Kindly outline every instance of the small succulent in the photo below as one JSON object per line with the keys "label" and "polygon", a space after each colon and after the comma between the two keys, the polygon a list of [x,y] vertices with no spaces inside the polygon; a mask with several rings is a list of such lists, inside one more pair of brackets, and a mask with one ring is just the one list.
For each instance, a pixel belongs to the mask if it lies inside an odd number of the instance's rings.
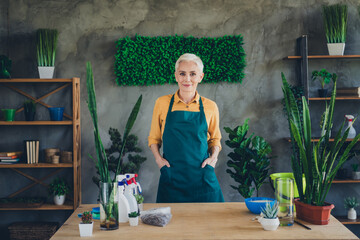
{"label": "small succulent", "polygon": [[269,219],[276,219],[277,217],[277,216],[279,209],[278,202],[274,203],[276,204],[271,205],[271,204],[267,202],[265,208],[261,208],[261,212],[262,212],[264,218]]}
{"label": "small succulent", "polygon": [[138,194],[134,194],[134,196],[137,202],[137,204],[139,204],[143,203],[144,199],[144,197],[142,195]]}
{"label": "small succulent", "polygon": [[90,224],[92,221],[92,214],[88,211],[86,211],[82,213],[82,215],[81,219],[83,224]]}
{"label": "small succulent", "polygon": [[357,172],[359,165],[360,164],[351,164],[351,166],[354,172]]}
{"label": "small succulent", "polygon": [[129,218],[134,218],[139,216],[139,213],[134,211],[135,212],[132,212],[128,214]]}
{"label": "small succulent", "polygon": [[355,197],[348,197],[344,199],[344,205],[346,209],[354,208],[360,205],[359,204],[359,203],[357,198]]}

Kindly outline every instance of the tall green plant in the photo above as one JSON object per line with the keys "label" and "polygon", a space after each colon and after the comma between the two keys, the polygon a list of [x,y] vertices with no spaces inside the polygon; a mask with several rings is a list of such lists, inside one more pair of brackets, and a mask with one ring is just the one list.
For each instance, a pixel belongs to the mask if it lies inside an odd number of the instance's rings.
{"label": "tall green plant", "polygon": [[239,186],[230,186],[237,190],[244,198],[248,198],[252,196],[255,189],[256,189],[258,197],[259,189],[268,177],[269,166],[270,164],[270,159],[269,155],[272,151],[270,146],[262,137],[258,136],[253,137],[255,133],[253,133],[247,138],[246,136],[249,129],[248,123],[249,119],[246,119],[243,125],[239,126],[232,130],[228,127],[223,128],[229,135],[229,139],[224,143],[235,150],[227,155],[232,159],[227,162],[227,166],[234,169],[234,171],[227,169],[227,171],[234,180],[239,183]]}
{"label": "tall green plant", "polygon": [[[317,206],[323,206],[332,182],[337,172],[341,167],[349,158],[351,150],[360,138],[360,134],[355,137],[348,145],[346,141],[349,132],[349,128],[342,134],[344,122],[332,142],[330,140],[330,135],[333,124],[333,119],[336,91],[337,74],[334,74],[332,79],[334,83],[330,103],[326,105],[323,117],[322,131],[324,133],[316,144],[312,142],[311,123],[310,111],[305,97],[302,97],[303,120],[300,120],[298,109],[294,96],[291,91],[283,73],[282,78],[283,84],[282,88],[284,95],[289,123],[290,134],[292,141],[299,148],[299,156],[294,156],[295,151],[293,151],[292,162],[292,166],[296,183],[299,191],[300,201]],[[305,175],[305,193],[302,192],[303,187],[302,180],[302,175]]]}
{"label": "tall green plant", "polygon": [[329,43],[345,43],[346,41],[347,25],[347,18],[348,14],[346,5],[336,4],[328,6],[323,6],[323,17],[325,32],[328,44]]}
{"label": "tall green plant", "polygon": [[[100,136],[98,125],[97,107],[96,100],[95,88],[94,83],[93,74],[90,62],[87,62],[87,80],[88,106],[91,117],[93,122],[94,128],[94,133],[96,156],[96,160],[90,156],[94,161],[99,172],[100,180],[103,182],[115,182],[119,171],[120,165],[120,160],[118,163],[113,179],[111,179],[108,158]],[[127,139],[136,119],[141,105],[142,99],[142,94],[140,96],[135,104],[129,117],[124,131],[122,145],[119,152],[122,156],[126,143]]]}
{"label": "tall green plant", "polygon": [[56,51],[58,36],[58,31],[55,29],[38,29],[37,32],[36,36],[37,36],[36,40],[37,44],[37,56],[38,66],[54,66],[55,61]]}

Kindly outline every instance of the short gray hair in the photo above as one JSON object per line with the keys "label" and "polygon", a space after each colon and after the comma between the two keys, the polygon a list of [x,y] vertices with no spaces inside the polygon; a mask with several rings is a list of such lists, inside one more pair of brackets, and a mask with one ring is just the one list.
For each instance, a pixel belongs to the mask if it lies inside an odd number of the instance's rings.
{"label": "short gray hair", "polygon": [[184,53],[186,54],[181,55],[176,62],[175,66],[175,70],[176,72],[179,66],[180,62],[185,61],[189,62],[190,61],[196,63],[199,68],[200,72],[203,73],[203,70],[204,66],[202,60],[197,55],[189,53]]}

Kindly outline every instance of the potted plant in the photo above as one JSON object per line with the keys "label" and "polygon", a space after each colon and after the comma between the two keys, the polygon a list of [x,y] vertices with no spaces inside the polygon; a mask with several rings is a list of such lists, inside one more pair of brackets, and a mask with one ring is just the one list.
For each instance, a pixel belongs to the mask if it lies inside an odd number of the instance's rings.
{"label": "potted plant", "polygon": [[239,186],[231,186],[232,188],[237,190],[244,198],[251,198],[255,189],[258,197],[260,188],[269,175],[270,156],[269,155],[272,151],[271,146],[262,137],[258,136],[253,137],[254,133],[247,137],[248,129],[249,131],[248,119],[246,119],[244,124],[233,129],[224,126],[225,131],[229,134],[229,139],[224,143],[235,150],[227,155],[232,159],[227,162],[227,166],[234,169],[234,171],[227,169],[227,171],[234,180],[239,183]]}
{"label": "potted plant", "polygon": [[140,194],[134,194],[136,200],[138,205],[139,212],[142,211],[143,211],[143,205],[144,197]]}
{"label": "potted plant", "polygon": [[40,78],[44,78],[49,79],[53,78],[55,58],[56,54],[57,41],[58,37],[58,31],[55,29],[38,29],[36,35],[37,58],[39,74]]}
{"label": "potted plant", "polygon": [[11,73],[10,75],[11,70],[12,62],[8,57],[4,55],[0,55],[0,79],[11,78]]}
{"label": "potted plant", "polygon": [[347,30],[347,6],[339,4],[333,4],[335,5],[323,6],[323,17],[325,33],[326,36],[329,55],[343,55],[345,46]]}
{"label": "potted plant", "polygon": [[[350,142],[346,142],[349,131],[349,129],[342,133],[344,122],[334,138],[330,140],[330,134],[333,123],[333,119],[336,91],[336,83],[337,77],[334,73],[332,79],[334,83],[330,103],[326,105],[323,123],[322,130],[326,129],[325,135],[321,136],[318,142],[314,144],[312,141],[310,113],[306,98],[302,97],[303,118],[300,118],[298,107],[295,102],[295,98],[291,91],[283,73],[282,74],[283,85],[282,89],[284,94],[293,152],[291,159],[294,176],[298,189],[300,199],[295,200],[297,218],[302,219],[310,223],[323,225],[328,224],[331,210],[335,205],[325,202],[325,199],[337,172],[349,158],[351,150],[360,138],[359,134]],[[305,178],[305,192],[302,191],[303,187],[303,174]],[[336,160],[338,164],[334,164]]]}
{"label": "potted plant", "polygon": [[319,97],[327,97],[328,89],[324,89],[325,85],[325,84],[329,84],[332,78],[333,78],[333,74],[329,73],[326,69],[323,69],[319,71],[315,70],[312,73],[312,80],[314,81],[318,79],[321,85],[321,89],[318,89],[318,93]]}
{"label": "potted plant", "polygon": [[278,227],[281,224],[277,215],[279,210],[278,202],[275,202],[277,203],[271,205],[270,203],[267,203],[265,207],[261,211],[262,215],[259,220],[264,230],[269,231],[275,231]]}
{"label": "potted plant", "polygon": [[60,178],[56,178],[49,184],[48,188],[49,194],[54,196],[54,203],[57,205],[63,205],[65,200],[66,194],[68,194],[70,190],[69,186],[68,185],[65,181],[65,180]]}
{"label": "potted plant", "polygon": [[352,179],[357,180],[359,180],[360,178],[360,171],[358,171],[359,164],[352,164],[351,166],[353,171],[352,172]]}
{"label": "potted plant", "polygon": [[[118,229],[118,209],[116,195],[117,184],[116,177],[120,171],[120,161],[118,162],[115,174],[111,177],[108,158],[103,144],[100,135],[98,124],[97,108],[96,99],[95,88],[92,70],[90,62],[87,62],[87,76],[86,82],[88,97],[88,107],[94,126],[94,138],[95,142],[96,158],[90,157],[94,160],[97,169],[99,173],[100,181],[99,185],[100,187],[100,229],[105,230],[109,230]],[[138,114],[141,104],[142,96],[141,94],[134,106],[126,124],[123,136],[123,140],[121,145],[120,156],[123,154],[126,142]]]}
{"label": "potted plant", "polygon": [[25,120],[28,121],[34,121],[36,110],[36,102],[32,100],[28,100],[24,102],[24,108]]}
{"label": "potted plant", "polygon": [[355,207],[359,206],[359,203],[357,198],[355,197],[348,197],[344,199],[344,203],[345,209],[349,209],[348,210],[347,218],[351,220],[356,220],[357,218],[357,214],[355,208]]}
{"label": "potted plant", "polygon": [[85,237],[92,236],[93,228],[93,221],[91,212],[87,211],[86,211],[82,213],[81,220],[82,220],[79,226],[80,237]]}
{"label": "potted plant", "polygon": [[130,227],[131,226],[137,226],[138,224],[138,219],[139,213],[135,211],[133,212],[132,212],[128,214],[129,218]]}

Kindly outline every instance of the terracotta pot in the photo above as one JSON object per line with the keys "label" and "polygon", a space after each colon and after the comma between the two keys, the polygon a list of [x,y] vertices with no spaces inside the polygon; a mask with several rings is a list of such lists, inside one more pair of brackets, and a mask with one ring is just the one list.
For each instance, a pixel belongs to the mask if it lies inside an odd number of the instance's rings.
{"label": "terracotta pot", "polygon": [[318,225],[326,225],[329,223],[331,210],[334,208],[334,205],[325,202],[326,206],[316,206],[308,204],[301,202],[297,199],[295,200],[296,212],[296,217],[310,223]]}

